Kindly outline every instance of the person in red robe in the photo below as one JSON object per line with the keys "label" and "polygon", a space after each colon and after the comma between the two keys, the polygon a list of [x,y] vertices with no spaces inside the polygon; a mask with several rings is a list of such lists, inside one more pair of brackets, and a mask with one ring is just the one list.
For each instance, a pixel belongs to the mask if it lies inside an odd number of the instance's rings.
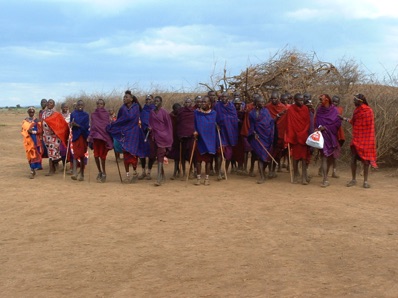
{"label": "person in red robe", "polygon": [[[273,152],[273,156],[276,161],[280,164],[280,160],[284,154],[286,146],[284,139],[287,125],[287,119],[286,114],[287,110],[287,106],[281,103],[280,101],[278,92],[271,92],[270,102],[266,104],[265,108],[266,107],[270,113],[276,124],[276,135],[274,141]],[[277,177],[275,171],[276,167],[276,163],[273,162],[271,165],[269,175],[268,173],[268,178],[273,178]]]}
{"label": "person in red robe", "polygon": [[352,180],[347,183],[347,188],[356,185],[356,178],[357,160],[359,160],[363,163],[364,173],[364,177],[363,188],[370,188],[370,184],[368,182],[368,175],[370,166],[377,168],[376,159],[377,159],[376,148],[375,132],[374,115],[373,111],[369,106],[366,97],[362,94],[356,94],[353,101],[356,108],[351,119],[345,118],[341,116],[342,119],[348,122],[352,125],[352,140],[350,145],[351,149],[351,164]]}
{"label": "person in red robe", "polygon": [[43,110],[41,115],[43,132],[43,138],[47,151],[47,155],[49,159],[49,171],[45,176],[52,176],[55,172],[58,166],[58,162],[61,161],[60,144],[62,143],[67,147],[67,142],[69,135],[69,128],[67,123],[61,113],[54,111],[55,102],[52,98],[47,101],[47,109]]}
{"label": "person in red robe", "polygon": [[300,93],[296,93],[294,97],[294,103],[289,108],[287,112],[287,118],[286,141],[290,146],[290,155],[293,160],[294,183],[298,183],[299,175],[298,165],[301,160],[302,164],[301,183],[306,186],[310,180],[307,173],[307,167],[306,163],[309,158],[310,153],[309,148],[306,144],[306,141],[309,135],[310,123],[310,115],[308,107],[304,103],[304,96]]}

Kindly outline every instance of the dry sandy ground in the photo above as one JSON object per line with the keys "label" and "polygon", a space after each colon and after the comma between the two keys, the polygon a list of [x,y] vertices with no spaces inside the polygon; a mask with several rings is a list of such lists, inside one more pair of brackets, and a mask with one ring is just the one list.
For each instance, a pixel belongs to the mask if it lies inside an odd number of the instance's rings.
{"label": "dry sandy ground", "polygon": [[[228,181],[217,182],[213,179],[210,186],[197,186],[181,181],[170,181],[160,187],[154,187],[152,182],[146,181],[131,185],[120,185],[113,153],[108,160],[108,183],[100,184],[95,182],[96,171],[92,159],[90,181],[78,182],[59,174],[52,177],[44,177],[47,166],[32,180],[27,178],[29,172],[21,142],[20,124],[25,115],[1,114],[0,115],[0,156],[2,169],[0,173],[0,297],[398,297],[398,219],[397,178],[395,169],[374,171],[370,176],[371,189],[364,189],[360,186],[348,188],[344,185],[349,179],[348,171],[340,171],[341,179],[331,179],[331,186],[325,189],[319,187],[322,178],[314,177],[309,186],[289,184],[289,174],[285,172],[262,185],[257,185],[254,178],[229,175]],[[316,175],[316,167],[311,165],[310,172]],[[172,167],[171,163],[166,169],[169,177]]]}

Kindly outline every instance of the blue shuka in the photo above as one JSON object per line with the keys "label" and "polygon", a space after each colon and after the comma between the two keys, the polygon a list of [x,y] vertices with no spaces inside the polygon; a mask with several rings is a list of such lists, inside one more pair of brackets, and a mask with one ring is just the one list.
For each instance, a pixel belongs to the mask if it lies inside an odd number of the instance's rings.
{"label": "blue shuka", "polygon": [[75,126],[72,127],[72,142],[74,142],[78,140],[81,135],[86,141],[87,139],[89,134],[90,122],[89,118],[90,118],[88,113],[82,110],[76,110],[71,113],[70,118],[73,121],[79,125],[79,127]]}
{"label": "blue shuka", "polygon": [[153,104],[145,104],[140,114],[141,124],[142,130],[143,130],[145,134],[149,125],[149,119],[151,111],[152,111],[155,109],[155,105]]}
{"label": "blue shuka", "polygon": [[[269,112],[267,108],[261,108],[257,116],[257,110],[255,109],[250,112],[249,115],[250,126],[248,136],[248,140],[253,150],[258,157],[263,161],[268,161],[269,157],[268,154],[261,145],[261,144],[271,153],[274,137],[274,132],[275,126],[274,121]],[[256,133],[259,139],[256,139],[255,135]]]}
{"label": "blue shuka", "polygon": [[122,106],[119,111],[117,120],[110,124],[107,128],[108,133],[121,144],[123,150],[129,153],[134,156],[143,157],[143,152],[141,144],[143,143],[144,137],[143,132],[139,126],[139,121],[140,115],[139,106],[137,103],[133,103],[133,105],[129,108],[125,105]]}
{"label": "blue shuka", "polygon": [[215,108],[214,108],[217,114],[217,123],[220,128],[220,134],[223,146],[236,146],[238,141],[238,117],[236,109],[234,105],[230,101],[226,104],[220,101],[216,103]]}
{"label": "blue shuka", "polygon": [[207,113],[203,112],[199,110],[195,110],[194,114],[196,119],[194,121],[195,125],[195,129],[198,133],[198,137],[197,146],[200,154],[202,155],[207,153],[212,154],[216,153],[217,134],[216,123],[216,117],[217,113],[213,110]]}

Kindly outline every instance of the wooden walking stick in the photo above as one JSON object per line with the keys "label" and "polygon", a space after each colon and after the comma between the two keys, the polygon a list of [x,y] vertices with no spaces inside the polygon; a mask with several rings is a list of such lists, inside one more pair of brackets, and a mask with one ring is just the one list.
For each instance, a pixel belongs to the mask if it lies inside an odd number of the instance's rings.
{"label": "wooden walking stick", "polygon": [[179,158],[180,156],[179,163],[179,175],[181,175],[182,169],[182,143],[180,139],[180,147],[179,145],[180,149],[180,151]]}
{"label": "wooden walking stick", "polygon": [[114,148],[114,152],[117,166],[120,180],[121,183],[123,183],[121,174],[119,165],[117,155],[115,150]]}
{"label": "wooden walking stick", "polygon": [[278,167],[279,164],[278,163],[273,157],[270,153],[262,143],[259,138],[257,134],[256,133],[255,137],[257,141],[258,141],[261,146],[266,152],[272,160]]}
{"label": "wooden walking stick", "polygon": [[[87,153],[88,157],[87,155],[87,162],[88,174],[89,178],[88,181],[90,184],[91,180],[91,176],[90,165],[91,167],[90,158],[90,153],[88,149]],[[83,161],[84,163],[84,160]]]}
{"label": "wooden walking stick", "polygon": [[220,143],[220,147],[221,155],[223,163],[223,165],[225,176],[225,180],[227,180],[227,174],[225,162],[226,163],[224,156],[223,149],[223,148],[220,132],[220,130],[218,126],[217,127],[218,135]]}
{"label": "wooden walking stick", "polygon": [[289,170],[291,183],[295,182],[293,180],[292,164],[291,158],[291,154],[290,143],[288,143],[288,154]]}
{"label": "wooden walking stick", "polygon": [[70,145],[71,134],[69,134],[68,139],[66,153],[65,159],[65,163],[63,175],[63,179],[65,180],[66,176],[66,165],[68,158],[69,151]]}
{"label": "wooden walking stick", "polygon": [[186,183],[187,181],[188,183],[190,173],[191,171],[192,164],[194,152],[195,150],[197,140],[195,136],[193,146],[190,158],[189,169],[187,173]]}

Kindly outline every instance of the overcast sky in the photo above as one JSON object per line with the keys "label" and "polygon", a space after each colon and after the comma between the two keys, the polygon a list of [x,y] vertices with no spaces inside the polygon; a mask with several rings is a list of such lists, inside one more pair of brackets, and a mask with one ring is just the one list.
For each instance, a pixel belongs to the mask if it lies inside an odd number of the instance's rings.
{"label": "overcast sky", "polygon": [[286,0],[282,1],[252,0],[241,1],[229,0],[130,0],[0,0],[0,106],[38,105],[42,98],[52,98],[60,102],[67,96],[82,93],[108,93],[113,90],[122,91],[128,88],[149,92],[154,89],[188,91],[198,89],[198,83],[210,83],[211,75],[220,75],[225,65],[229,75],[237,75],[247,67],[265,62],[278,51],[286,47],[303,52],[315,52],[320,60],[335,63],[342,59],[354,59],[365,71],[382,77],[394,73],[398,63],[398,2],[383,0]]}

